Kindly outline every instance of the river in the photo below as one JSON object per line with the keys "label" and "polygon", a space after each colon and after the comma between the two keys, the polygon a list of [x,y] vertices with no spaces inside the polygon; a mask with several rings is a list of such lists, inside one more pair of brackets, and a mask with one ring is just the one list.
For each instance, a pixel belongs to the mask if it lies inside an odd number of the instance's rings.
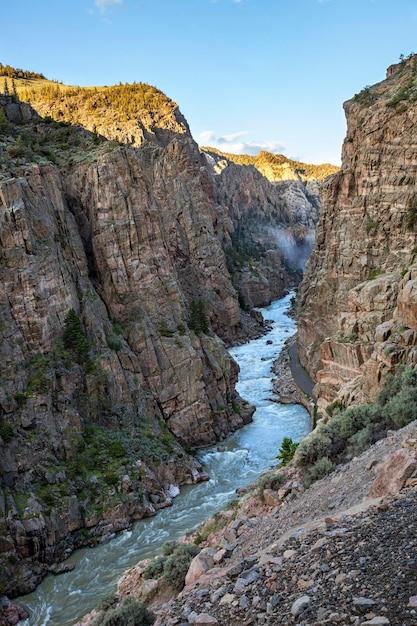
{"label": "river", "polygon": [[287,338],[296,332],[295,320],[287,316],[291,298],[290,294],[261,310],[265,318],[273,321],[272,330],[266,335],[229,351],[239,364],[240,372],[237,388],[241,396],[256,406],[253,422],[230,436],[219,445],[199,452],[198,456],[210,477],[208,482],[183,488],[171,507],[160,512],[155,517],[137,522],[132,530],[122,532],[113,539],[94,548],[81,549],[72,554],[67,562],[77,565],[74,570],[60,576],[48,576],[34,592],[18,600],[30,611],[30,619],[22,623],[28,626],[70,626],[100,603],[101,599],[112,591],[123,572],[140,560],[156,555],[166,541],[176,539],[193,529],[222,508],[235,497],[236,489],[253,483],[265,469],[276,463],[277,452],[284,435],[299,440],[309,432],[311,418],[301,405],[284,405],[271,401],[272,385],[271,366]]}

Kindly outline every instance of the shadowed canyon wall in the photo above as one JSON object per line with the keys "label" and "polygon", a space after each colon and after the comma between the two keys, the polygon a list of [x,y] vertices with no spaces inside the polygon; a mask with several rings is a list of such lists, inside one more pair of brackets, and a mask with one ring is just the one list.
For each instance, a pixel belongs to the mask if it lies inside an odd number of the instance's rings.
{"label": "shadowed canyon wall", "polygon": [[[311,229],[317,217],[317,205],[289,203],[290,187],[282,191],[250,168],[237,166],[228,183],[220,180],[192,138],[177,105],[150,86],[138,85],[131,89],[71,89],[46,82],[17,80],[17,91],[31,106],[12,96],[0,96],[0,267],[1,357],[0,420],[1,453],[0,529],[1,593],[16,595],[30,591],[49,570],[78,546],[91,544],[170,504],[180,485],[206,478],[189,450],[221,439],[250,420],[252,411],[236,394],[237,367],[224,346],[262,331],[262,323],[251,306],[266,303],[300,279],[279,251],[244,227],[250,215],[267,217],[270,228],[301,229]],[[238,186],[246,190],[247,203],[236,195]],[[243,278],[249,275],[252,293],[263,290],[255,299]],[[302,184],[296,182],[295,196],[303,195]]]}

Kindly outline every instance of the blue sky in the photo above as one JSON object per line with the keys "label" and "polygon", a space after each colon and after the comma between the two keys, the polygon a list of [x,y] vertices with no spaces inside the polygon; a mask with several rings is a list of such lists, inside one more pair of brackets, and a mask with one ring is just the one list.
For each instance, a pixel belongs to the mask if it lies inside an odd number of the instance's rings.
{"label": "blue sky", "polygon": [[0,40],[0,62],[39,71],[67,83],[83,85],[143,81],[156,85],[177,101],[190,124],[194,136],[199,142],[217,144],[226,150],[255,152],[262,147],[311,162],[339,161],[345,126],[342,103],[365,85],[384,79],[386,67],[404,53],[417,51],[417,0],[14,0],[2,3],[2,34]]}

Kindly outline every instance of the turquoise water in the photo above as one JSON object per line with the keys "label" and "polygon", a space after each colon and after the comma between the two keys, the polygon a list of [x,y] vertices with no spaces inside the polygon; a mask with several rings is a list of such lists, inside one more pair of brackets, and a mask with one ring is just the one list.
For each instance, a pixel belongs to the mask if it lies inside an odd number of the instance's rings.
{"label": "turquoise water", "polygon": [[236,489],[251,484],[266,469],[276,462],[276,455],[283,437],[288,436],[299,441],[310,429],[310,419],[306,410],[300,405],[282,405],[272,401],[272,389],[271,366],[287,338],[295,333],[295,321],[286,315],[290,304],[291,294],[260,310],[265,318],[273,321],[271,332],[261,338],[229,350],[240,366],[238,392],[256,407],[253,422],[230,436],[219,445],[200,452],[198,456],[210,477],[208,482],[183,488],[171,507],[160,512],[155,517],[137,522],[132,530],[122,532],[109,542],[75,552],[67,561],[76,565],[73,571],[57,577],[48,576],[33,593],[19,600],[30,610],[30,619],[23,623],[27,626],[70,626],[99,604],[101,600],[113,590],[124,571],[142,559],[155,555],[166,541],[178,538],[193,529],[226,505],[234,496]]}

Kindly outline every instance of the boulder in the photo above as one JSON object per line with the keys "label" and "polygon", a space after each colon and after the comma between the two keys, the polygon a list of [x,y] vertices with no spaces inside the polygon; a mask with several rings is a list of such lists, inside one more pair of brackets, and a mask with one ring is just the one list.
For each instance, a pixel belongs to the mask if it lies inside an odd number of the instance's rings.
{"label": "boulder", "polygon": [[214,555],[214,550],[210,548],[205,548],[192,560],[187,573],[185,580],[185,584],[186,586],[194,584],[196,581],[210,569],[213,567],[214,563],[213,557]]}
{"label": "boulder", "polygon": [[403,488],[406,482],[417,468],[417,460],[415,452],[407,448],[401,448],[388,457],[381,465],[369,492],[369,497],[379,497],[396,494]]}

